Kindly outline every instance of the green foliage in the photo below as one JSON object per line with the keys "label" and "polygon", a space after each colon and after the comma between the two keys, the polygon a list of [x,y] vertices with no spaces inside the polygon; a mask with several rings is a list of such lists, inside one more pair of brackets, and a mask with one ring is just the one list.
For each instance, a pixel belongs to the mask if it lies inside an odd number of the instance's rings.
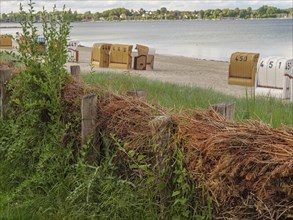
{"label": "green foliage", "polygon": [[[9,87],[11,91],[10,112],[9,116],[14,124],[14,139],[8,150],[7,155],[12,165],[15,166],[20,163],[26,164],[26,166],[19,166],[19,169],[15,169],[16,174],[10,176],[15,176],[21,180],[28,180],[28,174],[38,178],[40,176],[45,177],[44,182],[49,181],[45,178],[50,178],[58,170],[62,168],[61,163],[55,168],[55,160],[60,161],[63,165],[68,159],[68,154],[62,146],[62,137],[64,134],[64,126],[61,121],[62,113],[61,90],[66,78],[66,72],[63,66],[66,61],[66,53],[65,49],[70,27],[69,22],[65,20],[65,14],[62,20],[57,20],[55,16],[44,19],[43,28],[47,47],[45,51],[41,53],[37,40],[38,36],[33,17],[33,3],[29,2],[29,13],[25,13],[20,7],[21,13],[24,17],[21,23],[23,30],[23,35],[24,39],[29,39],[22,42],[19,39],[20,47],[20,54],[11,54],[18,60],[25,65],[25,70],[15,76],[10,83]],[[47,14],[44,10],[43,14],[44,18]]]}
{"label": "green foliage", "polygon": [[[71,149],[62,144],[66,126],[62,121],[63,111],[61,99],[61,91],[66,79],[66,70],[63,68],[66,61],[66,51],[67,39],[70,28],[70,24],[66,19],[66,14],[65,10],[61,20],[56,18],[53,12],[52,17],[43,10],[44,21],[43,25],[44,35],[47,46],[45,51],[40,51],[38,42],[37,41],[38,35],[34,20],[34,4],[31,0],[29,6],[29,12],[27,13],[20,8],[22,17],[21,24],[25,41],[18,40],[20,47],[19,54],[9,54],[24,65],[25,70],[18,74],[10,81],[9,88],[11,92],[9,107],[9,120],[1,124],[1,130],[7,129],[5,135],[1,139],[1,148],[3,159],[1,162],[1,188],[7,190],[11,190],[11,194],[7,203],[17,203],[24,207],[28,207],[37,198],[46,198],[52,202],[49,198],[55,199],[52,192],[56,184],[61,182],[68,171],[68,167],[71,156]],[[35,208],[34,212],[38,212],[42,207]]]}
{"label": "green foliage", "polygon": [[118,152],[125,149],[114,139],[115,146],[121,146],[116,148],[111,147],[112,141],[103,136],[104,149],[105,151],[100,161],[99,165],[95,165],[95,166],[88,164],[85,158],[87,150],[85,149],[79,158],[78,162],[75,166],[76,171],[76,176],[71,181],[75,184],[75,188],[69,194],[66,198],[67,212],[66,219],[134,219],[157,219],[156,206],[149,194],[145,193],[145,185],[140,185],[139,181],[125,179],[120,176],[116,166],[113,162]]}
{"label": "green foliage", "polygon": [[195,194],[194,190],[193,185],[192,183],[188,181],[188,174],[186,169],[184,165],[184,160],[183,155],[180,149],[176,149],[175,154],[175,162],[174,166],[175,168],[173,172],[173,187],[172,198],[174,202],[173,201],[172,208],[172,219],[192,219],[194,211],[194,204]]}

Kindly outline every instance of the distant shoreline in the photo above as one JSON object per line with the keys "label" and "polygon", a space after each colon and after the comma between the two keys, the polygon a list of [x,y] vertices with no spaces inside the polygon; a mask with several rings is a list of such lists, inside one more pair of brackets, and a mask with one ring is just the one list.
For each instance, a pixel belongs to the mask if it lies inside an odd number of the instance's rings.
{"label": "distant shoreline", "polygon": [[[159,19],[161,20],[154,19],[150,19],[146,20],[142,19],[130,20],[114,20],[110,21],[106,20],[90,21],[73,21],[70,23],[93,23],[108,22],[112,23],[113,22],[160,22],[164,21],[168,22],[173,21],[182,21],[186,22],[193,21],[230,21],[249,20],[292,20],[293,18],[293,17],[288,17],[286,18],[250,18],[246,19],[236,18],[232,18],[214,19]],[[0,25],[0,29],[3,28],[22,28],[19,26],[15,26],[11,27],[7,26],[1,27]],[[3,22],[1,23],[14,24],[19,24],[19,22]],[[41,22],[35,22],[38,23],[43,23]]]}
{"label": "distant shoreline", "polygon": [[[0,25],[0,29],[5,28],[5,29],[12,28],[21,28],[21,26],[5,26],[1,27]],[[9,23],[9,22],[8,21],[8,23]]]}

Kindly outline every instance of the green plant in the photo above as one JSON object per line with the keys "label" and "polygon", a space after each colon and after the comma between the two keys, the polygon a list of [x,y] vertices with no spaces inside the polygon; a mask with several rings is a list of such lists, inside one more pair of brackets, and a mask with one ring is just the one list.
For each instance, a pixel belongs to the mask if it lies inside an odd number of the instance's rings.
{"label": "green plant", "polygon": [[[30,0],[28,13],[24,12],[21,4],[20,9],[23,18],[21,24],[25,41],[18,40],[20,47],[19,54],[11,53],[10,55],[16,59],[24,65],[25,69],[14,77],[9,84],[9,88],[11,92],[9,107],[9,120],[6,122],[10,128],[9,131],[2,140],[5,144],[5,148],[1,149],[3,153],[3,159],[1,163],[4,167],[0,172],[4,174],[1,188],[8,190],[12,190],[9,198],[6,202],[9,204],[17,202],[22,204],[21,207],[27,207],[45,197],[52,202],[60,191],[54,191],[58,183],[59,185],[70,170],[69,165],[71,154],[70,144],[63,146],[63,138],[65,133],[66,125],[63,120],[63,108],[61,96],[61,91],[64,84],[67,79],[67,75],[64,65],[66,61],[66,52],[67,38],[69,34],[70,24],[66,19],[67,12],[64,9],[59,18],[55,12],[55,8],[50,17],[44,9],[43,14],[43,27],[44,35],[47,46],[44,52],[39,51],[39,45],[37,41],[38,36],[33,17],[34,7],[34,3]],[[42,207],[34,207],[33,213],[43,212]]]}
{"label": "green plant", "polygon": [[197,220],[203,219],[207,220],[212,219],[212,206],[211,199],[208,194],[208,193],[204,188],[198,189],[194,183],[189,179],[191,179],[185,167],[184,160],[184,156],[182,151],[178,147],[174,152],[174,160],[172,180],[172,185],[173,183],[172,190],[173,188],[172,195],[172,200],[173,202],[171,206],[171,218],[175,220],[187,219],[199,219]]}
{"label": "green plant", "polygon": [[125,151],[124,147],[120,141],[112,135],[101,134],[103,146],[103,152],[100,158],[99,165],[90,165],[86,159],[87,149],[86,145],[80,152],[80,155],[75,166],[76,172],[76,176],[72,180],[75,184],[74,190],[71,191],[66,198],[68,216],[67,214],[66,219],[78,218],[87,219],[156,219],[156,206],[145,192],[146,188],[133,178],[129,178],[125,176],[122,177],[114,161],[119,153],[122,151],[125,156],[132,158],[133,155],[130,151],[129,154]]}

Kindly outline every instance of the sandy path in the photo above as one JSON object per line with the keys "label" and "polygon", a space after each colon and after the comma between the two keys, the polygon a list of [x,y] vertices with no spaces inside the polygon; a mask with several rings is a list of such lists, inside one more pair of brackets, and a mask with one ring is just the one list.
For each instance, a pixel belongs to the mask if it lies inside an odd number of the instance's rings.
{"label": "sandy path", "polygon": [[[130,74],[143,76],[147,78],[186,85],[194,86],[204,88],[208,88],[228,94],[236,96],[245,96],[245,87],[235,86],[228,85],[227,81],[228,75],[228,68],[229,64],[226,62],[217,61],[199,60],[192,58],[182,57],[178,56],[174,56],[160,55],[156,54],[155,57],[154,71],[123,70],[112,69],[106,68],[99,68],[97,67],[93,68],[93,71],[114,72],[122,73],[129,72]],[[87,47],[78,47],[80,60],[79,64],[83,73],[90,72],[91,70],[90,65],[91,48]],[[68,63],[67,65],[72,65],[72,63]]]}

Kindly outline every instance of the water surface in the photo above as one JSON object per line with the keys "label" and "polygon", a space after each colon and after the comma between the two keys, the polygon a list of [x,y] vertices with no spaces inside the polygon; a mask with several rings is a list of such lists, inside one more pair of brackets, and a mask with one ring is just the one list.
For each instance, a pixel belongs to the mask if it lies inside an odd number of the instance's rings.
{"label": "water surface", "polygon": [[[72,23],[73,27],[71,31],[71,39],[78,40],[85,46],[92,46],[93,43],[98,42],[120,43],[127,44],[145,44],[155,48],[157,53],[192,57],[200,59],[217,60],[229,60],[231,53],[238,51],[253,52],[261,53],[261,57],[272,56],[277,56],[292,57],[293,45],[292,41],[293,37],[293,19],[269,19],[267,20],[218,20],[212,21],[202,20],[180,21],[135,21],[113,22],[92,22]],[[0,28],[1,34],[6,33],[14,34],[22,29],[12,28]],[[18,24],[7,24],[15,27]],[[1,26],[6,26],[6,24],[1,24]],[[38,24],[39,28],[42,25]]]}

